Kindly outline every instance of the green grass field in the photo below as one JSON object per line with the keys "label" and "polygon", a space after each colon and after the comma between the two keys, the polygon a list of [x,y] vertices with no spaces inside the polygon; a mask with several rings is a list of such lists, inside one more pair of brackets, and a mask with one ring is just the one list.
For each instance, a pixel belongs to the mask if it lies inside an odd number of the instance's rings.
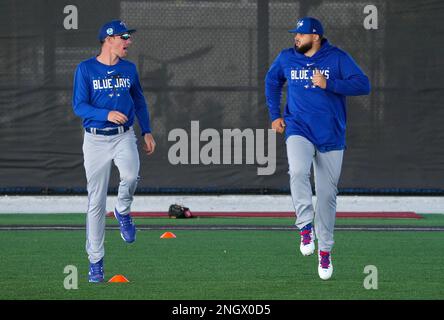
{"label": "green grass field", "polygon": [[[135,244],[125,244],[116,230],[107,230],[106,239],[105,273],[107,279],[116,274],[124,274],[131,282],[124,284],[111,283],[91,284],[87,282],[88,263],[85,251],[85,231],[0,231],[1,261],[0,299],[119,299],[240,300],[361,299],[444,299],[442,264],[442,254],[444,250],[443,232],[379,231],[336,231],[333,254],[334,274],[330,281],[322,281],[317,276],[317,256],[303,257],[299,251],[299,235],[294,231],[230,231],[174,230],[177,239],[160,239],[163,230],[139,230]],[[240,225],[291,225],[294,219],[280,218],[206,218],[182,220],[159,218],[136,218],[136,224],[165,225],[221,224]],[[0,225],[51,224],[84,224],[84,214],[36,215],[0,215]],[[357,224],[388,225],[444,226],[444,215],[424,215],[424,219],[417,220],[397,219],[337,219],[337,226]],[[364,267],[372,264],[378,269],[378,290],[368,290],[364,288]],[[78,290],[65,290],[63,283],[66,276],[63,271],[68,264],[78,267]],[[117,226],[116,220],[108,219],[107,224]]]}

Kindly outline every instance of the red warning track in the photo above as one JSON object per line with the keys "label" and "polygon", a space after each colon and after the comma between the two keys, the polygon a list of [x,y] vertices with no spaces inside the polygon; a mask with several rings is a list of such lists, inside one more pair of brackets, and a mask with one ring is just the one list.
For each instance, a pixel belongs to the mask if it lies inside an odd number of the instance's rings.
{"label": "red warning track", "polygon": [[[394,219],[420,219],[423,217],[413,212],[337,212],[336,217],[339,218],[361,218]],[[196,212],[192,211],[192,215],[195,217],[268,217],[272,218],[281,217],[294,217],[294,212]],[[156,218],[163,217],[168,217],[168,212],[133,212],[130,214],[134,217]],[[109,212],[106,216],[113,217],[113,213]]]}

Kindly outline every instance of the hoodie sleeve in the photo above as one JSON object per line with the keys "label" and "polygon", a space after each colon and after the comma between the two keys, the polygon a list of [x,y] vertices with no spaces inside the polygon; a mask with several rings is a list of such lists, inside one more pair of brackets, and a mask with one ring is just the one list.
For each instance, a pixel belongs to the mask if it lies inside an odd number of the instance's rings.
{"label": "hoodie sleeve", "polygon": [[341,75],[341,79],[327,79],[327,85],[326,90],[342,95],[349,96],[368,95],[370,92],[370,83],[368,78],[363,72],[350,55],[346,53],[342,53],[339,58],[339,67]]}
{"label": "hoodie sleeve", "polygon": [[139,124],[141,129],[142,136],[147,133],[151,133],[150,123],[150,119],[149,115],[148,108],[139,79],[139,77],[136,68],[135,70],[135,81],[130,88],[130,92],[134,102],[135,108],[135,113],[138,119]]}
{"label": "hoodie sleeve", "polygon": [[267,105],[269,110],[269,114],[272,122],[273,121],[281,117],[280,103],[282,92],[282,88],[286,80],[283,70],[281,66],[282,53],[280,53],[273,63],[269,69],[266,76],[265,83],[265,92]]}
{"label": "hoodie sleeve", "polygon": [[72,100],[73,110],[75,114],[83,119],[89,119],[99,121],[106,121],[110,110],[105,109],[97,108],[90,104],[90,92],[89,83],[87,79],[87,70],[85,69],[85,65],[81,63],[78,66],[75,72],[73,90],[73,98]]}

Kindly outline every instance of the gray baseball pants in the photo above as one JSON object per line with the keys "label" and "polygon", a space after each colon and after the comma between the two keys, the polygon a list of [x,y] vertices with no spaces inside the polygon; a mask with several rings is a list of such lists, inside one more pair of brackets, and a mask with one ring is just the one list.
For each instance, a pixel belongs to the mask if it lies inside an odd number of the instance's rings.
{"label": "gray baseball pants", "polygon": [[[337,187],[341,171],[343,155],[343,150],[338,150],[320,153],[311,142],[302,136],[294,135],[287,138],[286,143],[289,166],[290,184],[291,194],[296,216],[296,220],[295,225],[300,229],[314,220],[314,227],[318,243],[319,250],[331,252],[334,242],[334,229],[336,214],[336,205]],[[316,205],[313,210],[312,197],[312,190],[310,180],[310,171],[313,163],[316,197]]]}
{"label": "gray baseball pants", "polygon": [[119,171],[120,177],[117,200],[115,207],[121,215],[129,214],[130,208],[139,178],[138,175],[140,166],[137,145],[137,140],[132,126],[128,131],[111,136],[95,135],[91,133],[85,132],[83,145],[84,163],[87,181],[88,199],[88,205],[86,223],[86,249],[90,263],[96,263],[104,256],[105,252],[104,247],[106,206],[107,193],[112,163],[113,161]]}

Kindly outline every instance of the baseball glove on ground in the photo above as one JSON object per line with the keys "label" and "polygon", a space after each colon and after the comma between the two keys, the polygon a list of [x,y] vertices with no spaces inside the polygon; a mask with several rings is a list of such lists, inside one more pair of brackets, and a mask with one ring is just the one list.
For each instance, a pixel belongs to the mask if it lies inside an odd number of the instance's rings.
{"label": "baseball glove on ground", "polygon": [[168,214],[170,218],[191,218],[192,216],[191,212],[190,212],[189,208],[176,204],[171,204],[169,208]]}

